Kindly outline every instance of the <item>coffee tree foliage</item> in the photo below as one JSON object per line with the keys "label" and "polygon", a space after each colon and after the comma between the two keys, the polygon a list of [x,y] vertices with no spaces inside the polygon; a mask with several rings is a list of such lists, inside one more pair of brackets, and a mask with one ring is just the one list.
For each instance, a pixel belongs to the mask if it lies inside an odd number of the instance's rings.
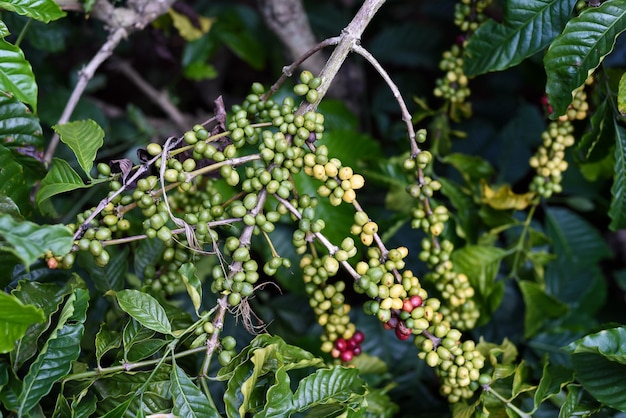
{"label": "coffee tree foliage", "polygon": [[[626,413],[623,234],[626,218],[625,46],[619,35],[626,27],[626,1],[520,0],[426,1],[306,2],[306,16],[317,39],[328,39],[293,63],[254,5],[247,2],[140,2],[21,0],[0,2],[0,282],[0,416],[48,417],[389,416],[521,417],[620,416]],[[318,75],[308,70],[305,58],[317,51],[328,63]],[[333,81],[352,94],[339,99],[325,95]],[[341,64],[360,76],[336,75]]]}

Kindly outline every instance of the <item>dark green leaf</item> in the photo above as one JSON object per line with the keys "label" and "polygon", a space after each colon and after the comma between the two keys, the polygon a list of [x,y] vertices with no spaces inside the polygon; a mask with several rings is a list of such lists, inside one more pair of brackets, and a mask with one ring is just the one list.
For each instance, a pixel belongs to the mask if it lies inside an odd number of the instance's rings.
{"label": "dark green leaf", "polygon": [[31,106],[36,113],[37,109],[37,96],[38,90],[34,75],[30,64],[25,58],[21,49],[0,38],[0,92],[7,94]]}
{"label": "dark green leaf", "polygon": [[104,415],[100,418],[121,418],[125,416],[130,404],[134,397],[131,397],[123,402],[115,404],[117,405],[112,409],[110,410]]}
{"label": "dark green leaf", "polygon": [[232,52],[249,65],[256,70],[261,70],[265,66],[266,56],[266,50],[257,40],[252,37],[250,33],[240,28],[233,30],[233,28],[224,28],[223,26],[216,24],[214,29],[216,35]]}
{"label": "dark green leaf", "polygon": [[129,373],[119,373],[100,379],[93,384],[101,398],[115,398],[124,397],[134,393],[147,383],[145,390],[165,396],[169,396],[170,378],[170,370],[169,366],[162,366],[156,372],[150,371],[144,371]]}
{"label": "dark green leaf", "polygon": [[594,263],[611,255],[610,251],[605,241],[598,231],[582,218],[568,209],[552,207],[547,212],[547,230],[553,244],[553,249],[556,254],[560,254],[569,258],[574,261],[579,261],[585,263]]}
{"label": "dark green leaf", "polygon": [[84,396],[75,396],[72,402],[71,408],[72,412],[72,418],[87,418],[91,416],[97,409],[97,400],[96,396],[92,393],[88,393]]}
{"label": "dark green leaf", "polygon": [[608,103],[609,99],[606,99],[596,108],[590,119],[590,123],[591,129],[585,132],[576,146],[577,151],[583,154],[580,158],[586,163],[597,162],[607,157],[607,155],[612,149],[616,142],[616,137],[613,111]]}
{"label": "dark green leaf", "polygon": [[59,392],[52,417],[53,418],[57,418],[70,417],[72,416],[72,412],[69,405],[67,400],[63,394]]}
{"label": "dark green leaf", "polygon": [[126,360],[130,362],[135,362],[149,358],[151,356],[161,349],[168,342],[162,339],[149,339],[147,340],[141,341],[134,344],[128,350],[126,354]]}
{"label": "dark green leaf", "polygon": [[13,291],[13,295],[20,299],[25,304],[30,304],[38,307],[42,309],[47,320],[45,322],[32,325],[29,327],[24,337],[18,342],[15,350],[11,353],[13,365],[19,368],[29,359],[34,356],[38,348],[37,342],[42,333],[50,326],[52,315],[57,312],[66,297],[78,286],[82,286],[82,281],[73,276],[71,280],[67,280],[63,286],[52,284],[41,283],[34,281],[21,280],[16,290]]}
{"label": "dark green leaf", "polygon": [[161,256],[165,248],[164,242],[157,238],[145,239],[139,243],[134,252],[133,265],[135,274],[140,278],[144,278],[144,271],[146,266],[153,265],[162,258]]}
{"label": "dark green leaf", "polygon": [[538,408],[540,404],[554,396],[559,394],[565,385],[570,384],[573,380],[573,374],[572,370],[546,362],[544,366],[542,375],[538,386],[534,396],[534,402],[535,408]]}
{"label": "dark green leaf", "polygon": [[122,338],[125,353],[129,351],[133,345],[150,338],[154,335],[154,331],[150,329],[143,327],[137,320],[131,319],[124,328]]}
{"label": "dark green leaf", "polygon": [[46,319],[41,309],[35,306],[22,304],[19,299],[12,295],[0,291],[0,334],[2,337],[0,340],[0,353],[6,353],[13,350],[16,341],[22,338],[29,326],[35,323],[41,323]]}
{"label": "dark green leaf", "polygon": [[89,272],[89,276],[92,280],[97,290],[104,293],[110,290],[121,290],[124,286],[124,281],[128,272],[128,262],[130,250],[128,246],[122,248],[116,247],[107,247],[110,257],[109,262],[103,267],[97,265],[92,255],[85,252],[79,252],[78,257],[79,265]]}
{"label": "dark green leaf", "polygon": [[291,401],[293,395],[290,388],[291,381],[287,371],[286,367],[281,367],[276,371],[275,378],[275,383],[267,390],[267,401],[263,410],[254,416],[258,418],[281,417],[288,416],[291,409]]}
{"label": "dark green leaf", "polygon": [[626,227],[626,130],[614,120],[615,132],[615,163],[613,183],[611,189],[612,198],[609,210],[609,214],[611,221],[609,228],[614,231]]}
{"label": "dark green leaf", "polygon": [[27,414],[34,408],[42,397],[49,393],[55,383],[71,370],[72,362],[77,359],[81,350],[80,343],[84,329],[84,323],[89,297],[88,291],[84,289],[76,289],[74,293],[70,295],[60,315],[57,326],[42,348],[37,358],[30,368],[24,379],[23,387],[18,400],[19,401],[18,414]]}
{"label": "dark green leaf", "polygon": [[473,183],[481,179],[485,179],[490,177],[494,174],[494,170],[490,163],[481,157],[457,153],[453,153],[445,156],[443,159],[444,162],[449,164],[456,168],[462,175],[466,182]]}
{"label": "dark green leaf", "polygon": [[525,330],[524,334],[527,339],[536,334],[539,330],[545,326],[545,321],[549,319],[561,316],[566,314],[568,310],[567,306],[557,299],[545,293],[541,286],[535,283],[527,281],[520,281],[519,284],[524,300],[526,306],[525,315]]}
{"label": "dark green leaf", "polygon": [[547,47],[554,37],[559,34],[567,22],[570,16],[576,0],[509,0],[507,4],[507,10],[502,24],[490,20],[481,25],[470,38],[465,52],[464,67],[465,72],[468,76],[472,76],[493,71],[499,71],[516,65]]}
{"label": "dark green leaf", "polygon": [[0,142],[5,146],[9,148],[22,147],[26,147],[34,153],[38,152],[44,146],[44,139],[41,126],[37,117],[29,108],[16,98],[4,93],[0,93]]}
{"label": "dark green leaf", "polygon": [[12,253],[19,257],[26,267],[30,266],[40,257],[44,256],[47,251],[51,251],[54,254],[62,255],[66,254],[70,251],[73,244],[73,237],[71,231],[63,225],[40,225],[27,221],[16,222],[10,215],[0,213],[0,236],[2,236],[8,245],[4,245],[1,249]]}
{"label": "dark green leaf", "polygon": [[0,1],[0,9],[16,12],[17,13],[40,21],[47,22],[64,17],[66,14],[54,0],[13,0],[9,1]]}
{"label": "dark green leaf", "polygon": [[41,207],[43,202],[53,196],[62,193],[82,188],[88,188],[92,186],[84,184],[83,180],[69,164],[65,160],[53,158],[52,165],[48,173],[41,182],[40,187],[36,196],[36,202],[39,207]]}
{"label": "dark green leaf", "polygon": [[117,291],[116,296],[121,309],[127,313],[144,326],[152,330],[165,334],[171,334],[171,326],[164,309],[155,298],[148,294],[132,289]]}
{"label": "dark green leaf", "polygon": [[226,390],[223,398],[225,406],[225,411],[228,418],[240,417],[239,409],[243,403],[244,397],[241,391],[241,385],[253,374],[253,364],[249,361],[245,361],[245,362],[238,364],[234,369],[233,375],[229,378]]}
{"label": "dark green leaf", "polygon": [[209,401],[202,391],[198,388],[182,369],[175,364],[171,371],[170,379],[171,381],[170,391],[174,405],[172,410],[173,414],[182,417],[220,417],[219,413],[210,405]]}
{"label": "dark green leaf", "polygon": [[574,368],[576,377],[582,384],[585,389],[597,400],[610,407],[626,413],[626,387],[623,383],[623,377],[626,372],[626,364],[611,361],[608,357],[588,352],[581,353],[572,355],[572,361]]}
{"label": "dark green leaf", "polygon": [[100,329],[96,336],[95,340],[96,360],[99,366],[102,358],[108,351],[118,348],[122,342],[121,337],[118,332],[112,331],[107,328],[105,323],[100,324]]}
{"label": "dark green leaf", "polygon": [[589,417],[591,416],[600,409],[601,405],[594,400],[589,398],[587,393],[577,384],[569,384],[567,387],[567,395],[565,401],[561,406],[559,413],[559,418],[568,418],[581,416],[582,417]]}
{"label": "dark green leaf", "polygon": [[[441,36],[441,32],[437,31],[425,31],[411,23],[407,23],[387,26],[381,29],[371,40],[367,49],[377,60],[383,64],[413,67],[422,67],[430,69],[435,69],[437,65],[435,58],[440,53],[437,49]],[[420,48],[416,50],[414,45],[420,45]]]}
{"label": "dark green leaf", "polygon": [[611,361],[617,362],[626,365],[626,327],[619,327],[617,328],[603,330],[597,333],[588,335],[570,344],[568,348],[573,354],[586,353],[598,354],[606,358]]}
{"label": "dark green leaf", "polygon": [[17,204],[24,211],[30,204],[29,199],[30,191],[24,175],[24,167],[15,160],[11,151],[0,144],[0,194],[9,198]]}
{"label": "dark green leaf", "polygon": [[340,402],[348,399],[352,394],[361,392],[364,383],[358,376],[358,370],[353,368],[338,367],[334,367],[330,369],[320,369],[301,380],[293,397],[293,410],[301,412],[314,406],[325,403],[332,399]]}
{"label": "dark green leaf", "polygon": [[544,58],[544,64],[547,75],[546,91],[553,110],[553,116],[559,116],[565,113],[568,106],[572,101],[572,94],[574,90],[583,85],[588,76],[598,67],[606,55],[610,53],[614,46],[617,36],[626,29],[626,2],[622,0],[606,1],[600,7],[589,7],[582,11],[580,15],[571,19],[565,27],[562,34],[555,38]]}
{"label": "dark green leaf", "polygon": [[91,170],[98,150],[104,143],[103,139],[105,134],[101,127],[94,121],[90,119],[80,121],[70,122],[60,125],[52,126],[63,142],[71,148],[84,171],[87,176],[91,178]]}

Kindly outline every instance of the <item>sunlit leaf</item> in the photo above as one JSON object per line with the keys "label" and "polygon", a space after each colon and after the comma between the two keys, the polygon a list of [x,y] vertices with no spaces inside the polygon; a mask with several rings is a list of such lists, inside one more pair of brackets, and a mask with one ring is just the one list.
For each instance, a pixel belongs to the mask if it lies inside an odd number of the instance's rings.
{"label": "sunlit leaf", "polygon": [[563,115],[572,101],[574,90],[583,85],[587,78],[600,64],[606,55],[612,51],[617,36],[626,29],[626,1],[622,0],[605,1],[598,7],[589,7],[582,11],[579,16],[572,18],[566,25],[561,35],[557,36],[550,46],[544,58],[544,64],[547,75],[546,90],[550,104],[553,109],[553,116]]}
{"label": "sunlit leaf", "polygon": [[23,337],[27,329],[31,324],[43,322],[45,317],[41,309],[32,305],[24,305],[14,296],[0,291],[0,334],[3,338],[0,338],[0,353],[7,353],[13,349],[16,341]]}
{"label": "sunlit leaf", "polygon": [[0,1],[0,9],[11,11],[46,23],[50,21],[64,17],[66,14],[54,0],[11,0],[9,1]]}
{"label": "sunlit leaf", "polygon": [[116,296],[121,309],[127,313],[145,327],[152,330],[165,334],[171,334],[171,325],[164,309],[156,299],[150,295],[133,289],[116,291]]}
{"label": "sunlit leaf", "polygon": [[80,165],[88,177],[91,177],[91,171],[98,149],[103,145],[103,141],[105,134],[102,128],[94,121],[90,119],[79,121],[69,122],[62,125],[55,125],[53,128],[60,138],[62,142],[68,145],[74,153]]}
{"label": "sunlit leaf", "polygon": [[521,194],[514,193],[509,185],[503,185],[494,190],[485,182],[481,181],[482,201],[497,210],[511,210],[509,209],[523,210],[531,204],[535,196],[534,192],[529,192]]}
{"label": "sunlit leaf", "polygon": [[40,151],[44,144],[44,139],[42,129],[38,118],[26,105],[16,98],[6,93],[0,93],[0,141],[6,148],[29,148],[35,153]]}
{"label": "sunlit leaf", "polygon": [[181,36],[187,41],[193,41],[201,38],[203,34],[207,33],[210,29],[215,19],[202,16],[197,16],[197,22],[198,26],[193,22],[191,21],[189,17],[181,13],[177,12],[171,8],[167,11],[172,19],[173,24],[176,28]]}

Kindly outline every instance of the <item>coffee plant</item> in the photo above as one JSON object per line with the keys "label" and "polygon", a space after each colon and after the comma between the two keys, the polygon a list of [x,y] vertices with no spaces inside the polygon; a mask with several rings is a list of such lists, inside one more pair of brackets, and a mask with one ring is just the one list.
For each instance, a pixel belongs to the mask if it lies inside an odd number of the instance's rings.
{"label": "coffee plant", "polygon": [[[524,0],[448,0],[432,3],[377,0],[303,3],[299,1],[219,2],[72,0],[0,0],[0,284],[0,417],[281,417],[285,416],[622,417],[626,412],[626,359],[624,233],[626,225],[626,108],[625,45],[619,36],[626,28],[626,1]],[[323,57],[324,67],[316,69],[311,57]]]}

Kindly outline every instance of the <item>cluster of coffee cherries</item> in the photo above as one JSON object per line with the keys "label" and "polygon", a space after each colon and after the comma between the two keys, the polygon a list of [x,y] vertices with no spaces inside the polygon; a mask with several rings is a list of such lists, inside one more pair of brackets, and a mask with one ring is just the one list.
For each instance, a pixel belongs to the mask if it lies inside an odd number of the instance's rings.
{"label": "cluster of coffee cherries", "polygon": [[353,203],[356,198],[356,191],[364,186],[364,178],[359,174],[355,174],[352,168],[347,166],[343,166],[340,160],[336,158],[328,158],[327,146],[323,145],[316,148],[315,152],[308,153],[304,158],[304,172],[308,175],[320,181],[325,182],[316,190],[321,197],[328,197],[332,206],[339,206],[342,202]]}
{"label": "cluster of coffee cherries", "polygon": [[419,279],[409,270],[404,270],[404,259],[409,254],[405,247],[391,249],[384,258],[379,248],[372,247],[367,250],[368,262],[360,261],[356,266],[356,272],[362,276],[353,284],[357,293],[364,293],[373,299],[364,303],[364,311],[368,314],[377,316],[386,330],[393,330],[398,339],[406,340],[413,336],[415,345],[420,349],[418,356],[427,362],[442,379],[441,394],[447,397],[450,402],[457,402],[462,399],[469,399],[479,387],[480,371],[484,365],[484,357],[475,347],[472,341],[461,341],[461,332],[450,324],[442,313],[440,299],[429,297],[425,289],[421,287]]}
{"label": "cluster of coffee cherries", "polygon": [[[194,330],[195,339],[189,344],[190,348],[196,348],[206,345],[208,341],[218,329],[219,327],[209,320],[209,315],[206,311],[199,314],[203,320]],[[236,339],[232,336],[226,336],[222,335],[220,339],[218,361],[223,366],[228,365],[236,354]]]}
{"label": "cluster of coffee cherries", "polygon": [[445,320],[430,326],[426,331],[415,337],[414,343],[419,350],[418,357],[426,361],[429,366],[434,368],[441,379],[440,393],[447,398],[449,402],[455,403],[461,400],[470,398],[479,387],[481,382],[490,380],[489,376],[481,373],[485,363],[485,358],[476,347],[474,341],[470,340],[462,341],[461,332],[454,328]]}
{"label": "cluster of coffee cherries", "polygon": [[323,327],[322,344],[321,348],[323,352],[331,353],[332,357],[339,359],[344,362],[349,362],[355,356],[361,353],[360,345],[364,338],[363,333],[358,333],[355,326],[350,320],[349,314],[351,306],[345,301],[344,291],[346,283],[340,280],[331,283],[328,279],[334,277],[339,269],[339,261],[331,255],[326,255],[320,258],[306,253],[300,261],[306,291],[309,296],[309,300],[319,324]]}
{"label": "cluster of coffee cherries", "polygon": [[356,211],[354,217],[354,222],[351,228],[351,233],[356,236],[359,236],[360,240],[365,246],[369,246],[373,243],[375,235],[378,233],[378,224],[374,221],[370,219],[366,212],[362,211]]}
{"label": "cluster of coffee cherries", "polygon": [[466,33],[475,31],[481,23],[485,21],[486,17],[484,13],[485,8],[491,3],[491,0],[463,0],[460,2],[455,4],[454,23],[459,27],[461,31]]}
{"label": "cluster of coffee cherries", "polygon": [[450,50],[444,52],[438,67],[445,72],[444,76],[436,80],[436,86],[433,93],[436,97],[440,97],[458,106],[466,101],[471,92],[468,86],[468,79],[463,70],[462,46],[454,44]]}
{"label": "cluster of coffee cherries", "polygon": [[311,103],[315,103],[318,99],[319,95],[317,89],[321,85],[322,81],[321,77],[315,77],[310,71],[306,70],[300,73],[300,83],[295,85],[293,89],[295,94],[299,96],[304,96],[307,102]]}
{"label": "cluster of coffee cherries", "polygon": [[[432,160],[431,154],[424,150],[413,158],[409,157],[403,163],[403,168],[408,174],[411,183],[407,187],[407,193],[415,198],[416,206],[411,209],[412,227],[416,229],[422,229],[428,236],[422,239],[422,249],[418,257],[429,267],[429,272],[423,279],[433,283],[444,301],[441,307],[441,312],[454,327],[461,329],[472,329],[475,325],[480,312],[473,298],[475,293],[467,276],[454,270],[451,255],[455,248],[451,241],[439,238],[445,229],[449,218],[448,209],[443,205],[436,205],[431,197],[442,187],[440,183],[423,174]],[[425,138],[425,131],[419,131],[417,136],[423,142]]]}
{"label": "cluster of coffee cherries", "polygon": [[[572,104],[568,108],[565,114],[549,124],[547,129],[542,134],[542,143],[535,154],[529,159],[529,165],[537,172],[529,188],[544,198],[549,198],[555,193],[560,193],[563,189],[561,184],[563,172],[568,169],[568,164],[565,160],[565,150],[575,144],[573,121],[585,119],[588,115],[589,105],[584,87],[593,83],[593,76],[589,76],[584,85],[574,91]],[[550,114],[552,109],[544,97],[544,105]]]}

